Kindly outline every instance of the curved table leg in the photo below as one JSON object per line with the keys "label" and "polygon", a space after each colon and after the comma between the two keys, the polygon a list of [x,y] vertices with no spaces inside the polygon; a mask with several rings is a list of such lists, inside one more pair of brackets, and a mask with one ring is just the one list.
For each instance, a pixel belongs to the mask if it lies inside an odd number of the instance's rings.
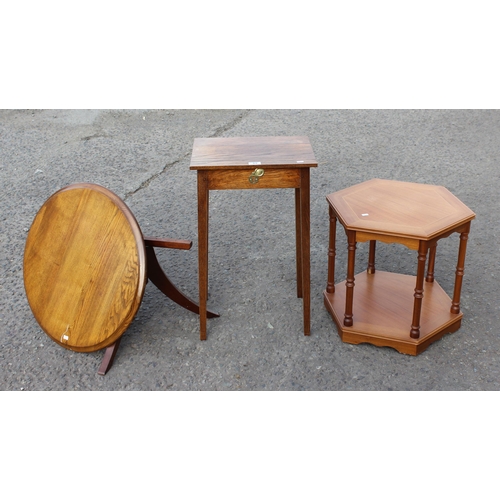
{"label": "curved table leg", "polygon": [[[197,314],[200,314],[200,310],[199,305],[194,302],[175,287],[175,286],[165,274],[158,261],[153,247],[147,246],[146,249],[147,257],[148,277],[156,287],[172,300],[186,309]],[[206,317],[208,318],[219,317],[219,314],[206,310]]]}
{"label": "curved table leg", "polygon": [[99,375],[104,375],[108,372],[112,365],[121,340],[121,336],[115,343],[108,347],[107,347],[98,372]]}

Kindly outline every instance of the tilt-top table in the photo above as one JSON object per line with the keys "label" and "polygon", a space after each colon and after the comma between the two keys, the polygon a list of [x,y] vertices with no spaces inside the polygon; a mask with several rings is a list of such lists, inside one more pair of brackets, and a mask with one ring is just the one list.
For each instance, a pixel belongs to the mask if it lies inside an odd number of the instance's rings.
{"label": "tilt-top table", "polygon": [[[342,341],[354,344],[365,342],[380,346],[390,346],[403,353],[417,355],[445,334],[455,332],[461,326],[460,298],[464,269],[466,247],[471,221],[476,215],[445,187],[387,180],[374,179],[326,196],[330,213],[330,233],[327,288],[324,293],[324,303],[336,324]],[[412,250],[418,251],[417,277],[375,270],[375,255],[376,241],[402,244]],[[456,232],[460,234],[460,240],[453,297],[450,304],[450,299],[434,278],[437,241]],[[348,241],[347,280],[335,286],[335,235],[337,218],[345,229]],[[356,244],[370,241],[368,271],[354,276]],[[428,268],[424,283],[425,266],[429,252]]]}
{"label": "tilt-top table", "polygon": [[304,137],[239,137],[217,138],[195,138],[193,147],[190,168],[197,171],[198,199],[198,229],[200,320],[200,339],[205,341],[207,327],[205,315],[208,292],[208,242],[209,190],[285,188],[295,189],[297,296],[303,298],[304,335],[310,335],[310,168],[318,166],[308,138]]}
{"label": "tilt-top table", "polygon": [[[26,295],[35,319],[50,338],[63,347],[78,352],[91,352],[106,348],[98,374],[105,375],[112,365],[123,334],[133,320],[140,306],[148,279],[170,299],[190,311],[198,313],[200,307],[175,287],[161,267],[154,248],[163,248],[187,250],[191,248],[191,241],[162,238],[144,238],[136,219],[126,204],[114,193],[99,185],[87,183],[76,183],[59,190],[45,202],[36,215],[28,234],[24,253],[23,272]],[[206,311],[207,317],[216,317],[215,313]]]}

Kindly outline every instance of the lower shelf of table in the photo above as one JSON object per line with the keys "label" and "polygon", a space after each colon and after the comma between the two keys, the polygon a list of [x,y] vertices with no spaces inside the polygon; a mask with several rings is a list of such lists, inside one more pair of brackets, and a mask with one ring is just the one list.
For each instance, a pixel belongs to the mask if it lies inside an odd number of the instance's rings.
{"label": "lower shelf of table", "polygon": [[345,281],[335,286],[335,293],[324,292],[324,303],[336,324],[342,341],[353,344],[370,343],[379,346],[389,346],[404,354],[416,355],[422,352],[433,342],[439,339],[445,334],[457,331],[460,327],[463,314],[450,313],[451,299],[435,280],[433,283],[424,282],[424,295],[422,303],[420,326],[420,336],[417,340],[410,337],[410,332],[413,314],[414,294],[416,278],[412,276],[386,272],[377,270],[374,274],[362,273],[355,276],[353,308],[353,326],[347,327],[343,325],[344,318],[346,290]]}

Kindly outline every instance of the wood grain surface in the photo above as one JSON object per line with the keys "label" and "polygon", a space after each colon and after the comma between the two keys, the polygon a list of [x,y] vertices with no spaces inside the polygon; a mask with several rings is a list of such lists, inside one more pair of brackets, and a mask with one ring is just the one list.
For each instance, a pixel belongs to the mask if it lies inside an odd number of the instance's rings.
{"label": "wood grain surface", "polygon": [[293,166],[298,168],[305,167],[317,167],[317,163],[308,137],[296,136],[288,137],[278,136],[276,137],[232,137],[210,138],[198,138],[194,140],[190,166],[191,170],[208,169],[220,169],[225,167],[242,168],[261,166],[288,167]]}
{"label": "wood grain surface", "polygon": [[463,314],[454,314],[450,312],[451,299],[435,280],[433,283],[424,283],[422,305],[420,319],[420,336],[417,340],[410,337],[413,311],[413,297],[416,277],[407,275],[381,271],[377,270],[373,275],[363,271],[355,276],[353,307],[353,325],[348,327],[343,324],[346,296],[346,281],[335,284],[335,293],[324,292],[325,305],[336,323],[340,337],[344,342],[357,344],[366,342],[380,346],[392,347],[403,353],[414,355],[419,354],[431,343],[447,333],[457,330],[460,326]]}
{"label": "wood grain surface", "polygon": [[[474,219],[475,215],[472,211],[449,191],[445,187],[381,179],[373,179],[328,195],[327,200],[334,209],[339,219],[347,229],[376,234],[381,238],[386,235],[410,239],[430,240],[440,234]],[[370,239],[369,235],[365,240]]]}
{"label": "wood grain surface", "polygon": [[287,137],[277,136],[275,137],[239,137],[195,138],[193,146],[190,169],[197,170],[198,202],[198,234],[200,317],[200,339],[205,341],[207,324],[205,314],[208,295],[208,248],[209,190],[283,188],[295,188],[296,246],[297,296],[303,298],[304,335],[310,335],[310,167],[318,167],[308,138],[300,136]]}
{"label": "wood grain surface", "polygon": [[252,184],[249,180],[250,176],[255,169],[224,169],[210,172],[208,183],[208,189],[213,190],[238,189],[288,188],[296,188],[300,187],[300,170],[296,169],[276,168],[271,167],[263,169],[265,174],[257,180],[259,181]]}
{"label": "wood grain surface", "polygon": [[144,242],[137,222],[125,204],[114,194],[102,187],[89,184],[76,184],[60,190],[47,200],[35,217],[27,238],[24,259],[24,281],[28,301],[36,319],[44,331],[57,343],[72,350],[85,352],[97,350],[113,344],[123,333],[134,317],[142,299],[147,278]]}

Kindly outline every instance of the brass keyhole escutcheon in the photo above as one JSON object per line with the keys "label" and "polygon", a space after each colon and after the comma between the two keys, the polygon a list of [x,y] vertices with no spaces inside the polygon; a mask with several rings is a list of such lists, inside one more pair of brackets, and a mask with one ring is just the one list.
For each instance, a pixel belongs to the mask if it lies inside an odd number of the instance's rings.
{"label": "brass keyhole escutcheon", "polygon": [[259,180],[259,178],[263,176],[265,172],[264,169],[260,168],[256,168],[252,173],[249,178],[249,182],[253,184],[256,184]]}

